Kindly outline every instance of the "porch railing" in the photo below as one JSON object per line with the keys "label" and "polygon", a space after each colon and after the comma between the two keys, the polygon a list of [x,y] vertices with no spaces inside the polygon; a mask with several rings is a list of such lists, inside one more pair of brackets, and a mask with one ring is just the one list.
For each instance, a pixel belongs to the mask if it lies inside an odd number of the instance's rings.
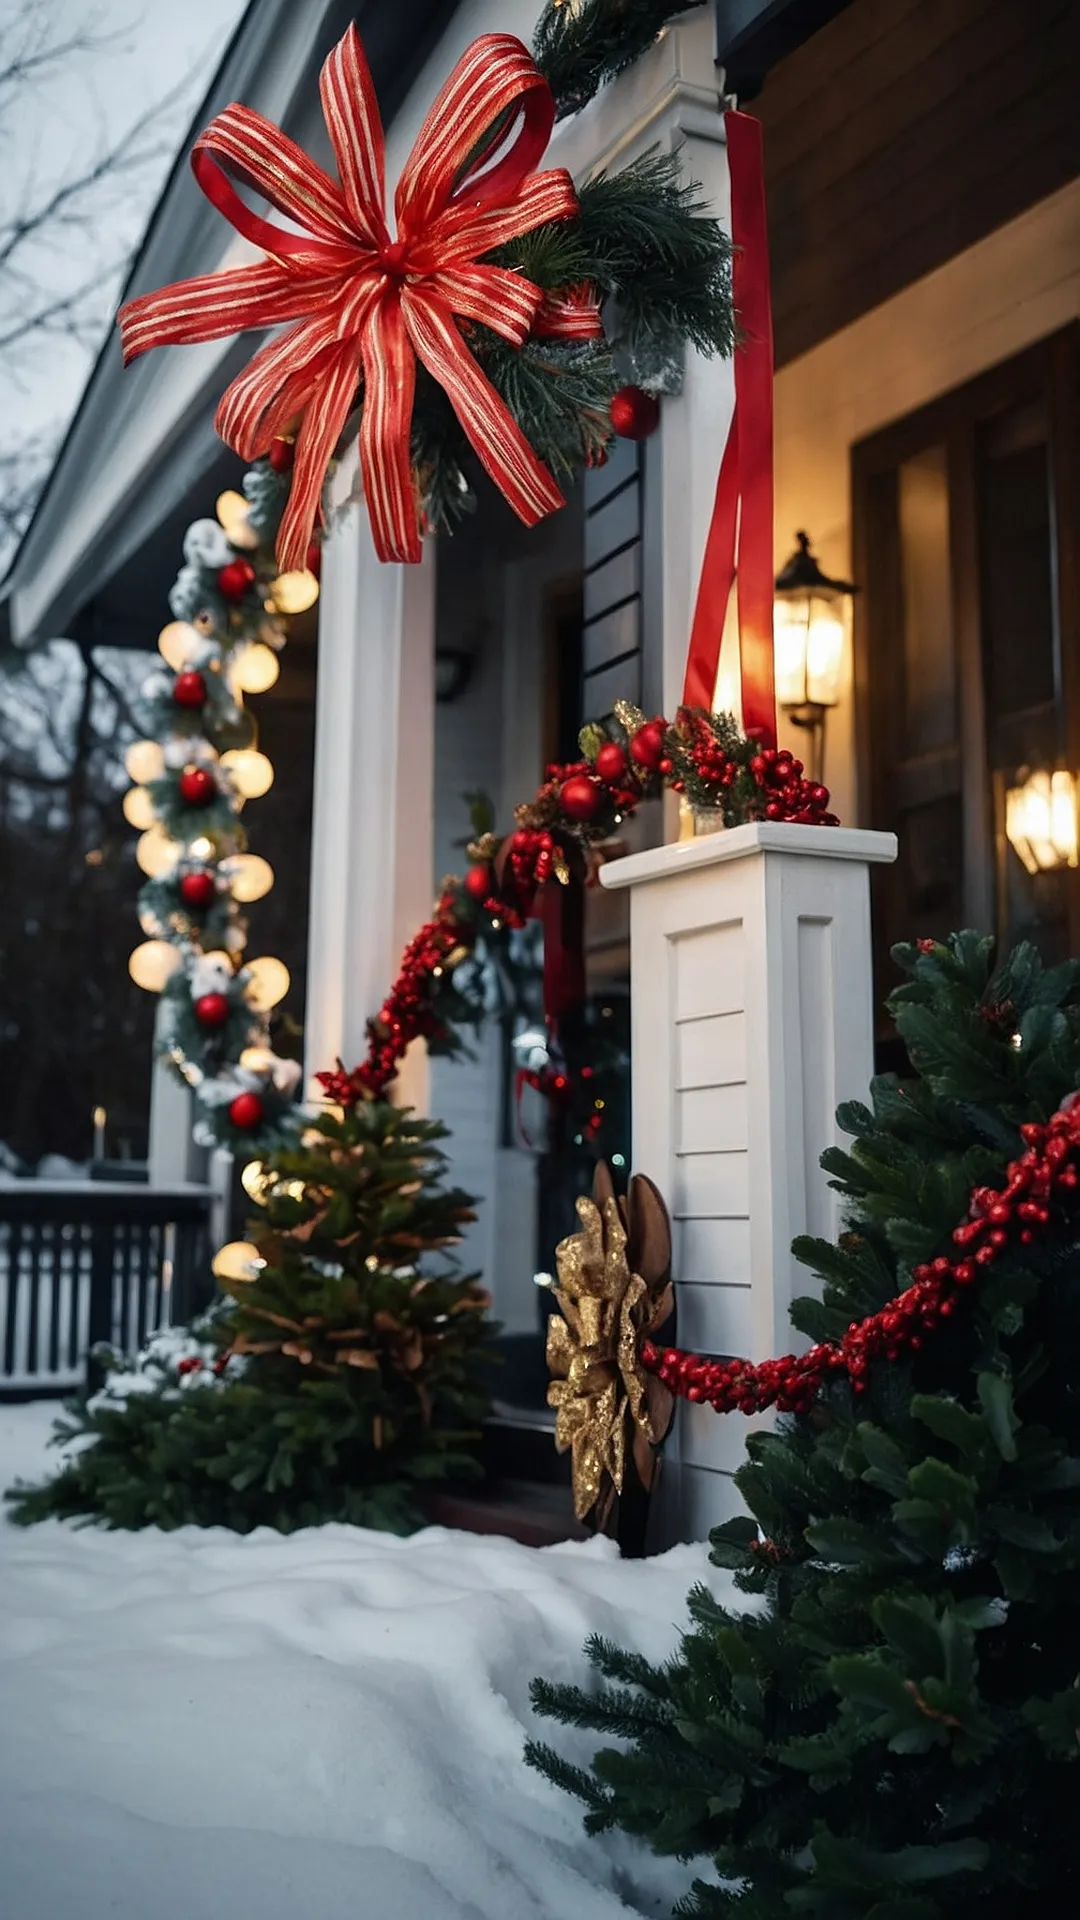
{"label": "porch railing", "polygon": [[197,1186],[155,1191],[123,1183],[74,1184],[32,1181],[0,1186],[0,1400],[69,1391],[84,1382],[90,1350],[102,1341],[125,1353],[133,1354],[156,1329],[189,1319],[211,1296],[209,1228],[213,1191]]}

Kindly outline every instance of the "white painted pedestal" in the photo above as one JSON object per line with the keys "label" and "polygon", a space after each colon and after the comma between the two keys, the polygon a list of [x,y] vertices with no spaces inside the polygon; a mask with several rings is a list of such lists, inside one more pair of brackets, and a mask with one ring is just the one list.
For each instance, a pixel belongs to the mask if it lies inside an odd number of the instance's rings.
{"label": "white painted pedestal", "polygon": [[[897,857],[894,835],[845,829],[755,823],[627,857],[601,869],[603,886],[631,888],[633,1165],[658,1183],[672,1210],[679,1346],[760,1360],[798,1346],[788,1319],[789,1302],[813,1283],[789,1253],[792,1238],[804,1232],[834,1237],[840,1206],[817,1162],[838,1137],[834,1110],[844,1099],[865,1097],[873,1069],[872,990],[869,865]],[[729,1476],[742,1460],[748,1420],[681,1402],[660,1487],[662,1540],[700,1538],[740,1506]]]}

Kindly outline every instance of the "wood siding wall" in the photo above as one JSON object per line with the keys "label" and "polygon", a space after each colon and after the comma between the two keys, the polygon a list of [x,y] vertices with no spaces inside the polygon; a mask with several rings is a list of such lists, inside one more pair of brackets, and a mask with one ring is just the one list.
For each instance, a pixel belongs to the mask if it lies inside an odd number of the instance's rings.
{"label": "wood siding wall", "polygon": [[774,69],[754,107],[764,125],[777,365],[782,366],[973,244],[1080,174],[1080,124],[1075,91],[1080,58],[1080,0],[859,0]]}

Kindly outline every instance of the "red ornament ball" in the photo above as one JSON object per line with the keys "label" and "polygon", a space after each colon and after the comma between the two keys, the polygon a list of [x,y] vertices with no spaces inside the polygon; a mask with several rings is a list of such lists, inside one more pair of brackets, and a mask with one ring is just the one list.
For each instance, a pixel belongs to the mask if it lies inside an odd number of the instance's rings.
{"label": "red ornament ball", "polygon": [[645,723],[630,739],[630,756],[639,767],[652,772],[658,771],[664,758],[665,728],[660,719]]}
{"label": "red ornament ball", "polygon": [[254,567],[245,559],[237,558],[220,569],[217,576],[218,589],[226,599],[236,602],[243,600],[254,583],[256,576]]}
{"label": "red ornament ball", "polygon": [[615,742],[609,741],[601,746],[597,752],[594,764],[596,773],[605,781],[612,784],[622,781],[627,771],[627,759],[623,748]]}
{"label": "red ornament ball", "polygon": [[188,766],[181,772],[178,785],[180,796],[186,804],[194,806],[204,806],[208,804],[216,792],[216,784],[213,776],[206,768],[197,766]]}
{"label": "red ornament ball", "polygon": [[216,883],[213,873],[204,870],[184,874],[181,878],[179,890],[185,904],[199,911],[205,910],[212,904],[216,896]]}
{"label": "red ornament ball", "polygon": [[271,443],[268,457],[271,469],[279,474],[291,470],[295,457],[295,445],[293,441],[278,436]]}
{"label": "red ornament ball", "polygon": [[230,1012],[230,1004],[226,995],[219,992],[210,992],[199,997],[194,1003],[195,1018],[201,1026],[215,1030],[225,1025],[228,1020]]}
{"label": "red ornament ball", "polygon": [[229,1118],[233,1125],[242,1131],[252,1131],[260,1125],[264,1116],[264,1103],[259,1095],[250,1091],[245,1091],[238,1094],[231,1102],[228,1109]]}
{"label": "red ornament ball", "polygon": [[471,899],[481,905],[488,898],[492,890],[493,878],[491,867],[486,864],[475,864],[468,869],[464,877],[464,889]]}
{"label": "red ornament ball", "polygon": [[309,545],[306,556],[306,568],[318,579],[321,573],[322,549],[320,542],[312,541]]}
{"label": "red ornament ball", "polygon": [[660,406],[656,398],[634,385],[628,385],[617,391],[610,402],[609,415],[614,432],[621,437],[633,440],[640,440],[651,437],[660,423]]}
{"label": "red ornament ball", "polygon": [[560,788],[560,804],[565,814],[574,822],[585,823],[594,819],[601,806],[601,793],[595,781],[586,774],[576,774],[569,777]]}
{"label": "red ornament ball", "polygon": [[182,672],[177,675],[172,688],[172,699],[178,706],[189,709],[201,708],[207,699],[207,684],[202,672],[190,670]]}

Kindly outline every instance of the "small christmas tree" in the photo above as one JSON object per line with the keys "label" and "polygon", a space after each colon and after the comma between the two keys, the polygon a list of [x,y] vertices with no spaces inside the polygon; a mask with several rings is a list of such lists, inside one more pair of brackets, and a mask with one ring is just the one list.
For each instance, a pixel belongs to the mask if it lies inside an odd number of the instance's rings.
{"label": "small christmas tree", "polygon": [[[667,1855],[713,1858],[721,1884],[696,1880],[679,1913],[744,1920],[962,1920],[1017,1920],[1071,1909],[1080,1887],[1076,1805],[1080,1776],[1080,1205],[1065,1167],[1051,1207],[1011,1196],[1004,1170],[1026,1152],[1022,1125],[1046,1122],[1080,1083],[1080,965],[1045,971],[1027,946],[993,970],[991,942],[967,934],[896,951],[910,978],[889,1003],[916,1075],[875,1081],[870,1106],[851,1104],[839,1116],[854,1145],[823,1161],[849,1206],[839,1245],[804,1240],[795,1251],[824,1281],[823,1297],[795,1303],[794,1324],[817,1341],[832,1341],[897,1296],[918,1265],[958,1251],[953,1232],[972,1212],[992,1253],[945,1316],[902,1354],[830,1376],[809,1410],[751,1438],[736,1482],[750,1512],[712,1534],[712,1558],[748,1597],[745,1612],[722,1606],[702,1587],[690,1595],[691,1630],[662,1669],[596,1639],[587,1653],[604,1684],[595,1692],[536,1681],[533,1702],[542,1714],[616,1738],[586,1770],[534,1743],[529,1761],[587,1803],[590,1830],[622,1826]],[[1054,1167],[1071,1151],[1064,1131],[1050,1141]]]}
{"label": "small christmas tree", "polygon": [[223,1525],[244,1533],[262,1524],[283,1530],[335,1520],[406,1530],[424,1517],[416,1497],[430,1481],[478,1473],[470,1447],[487,1404],[480,1379],[492,1325],[483,1316],[489,1301],[472,1276],[461,1277],[444,1255],[473,1215],[468,1195],[444,1185],[443,1127],[381,1102],[362,1102],[340,1117],[324,1114],[292,1148],[282,1148],[257,1169],[252,1188],[262,1210],[250,1243],[236,1243],[218,1262],[225,1297],[199,1326],[154,1342],[134,1373],[114,1366],[103,1393],[70,1411],[56,1438],[79,1445],[54,1480],[9,1494],[15,1521],[84,1515],[117,1527]]}

